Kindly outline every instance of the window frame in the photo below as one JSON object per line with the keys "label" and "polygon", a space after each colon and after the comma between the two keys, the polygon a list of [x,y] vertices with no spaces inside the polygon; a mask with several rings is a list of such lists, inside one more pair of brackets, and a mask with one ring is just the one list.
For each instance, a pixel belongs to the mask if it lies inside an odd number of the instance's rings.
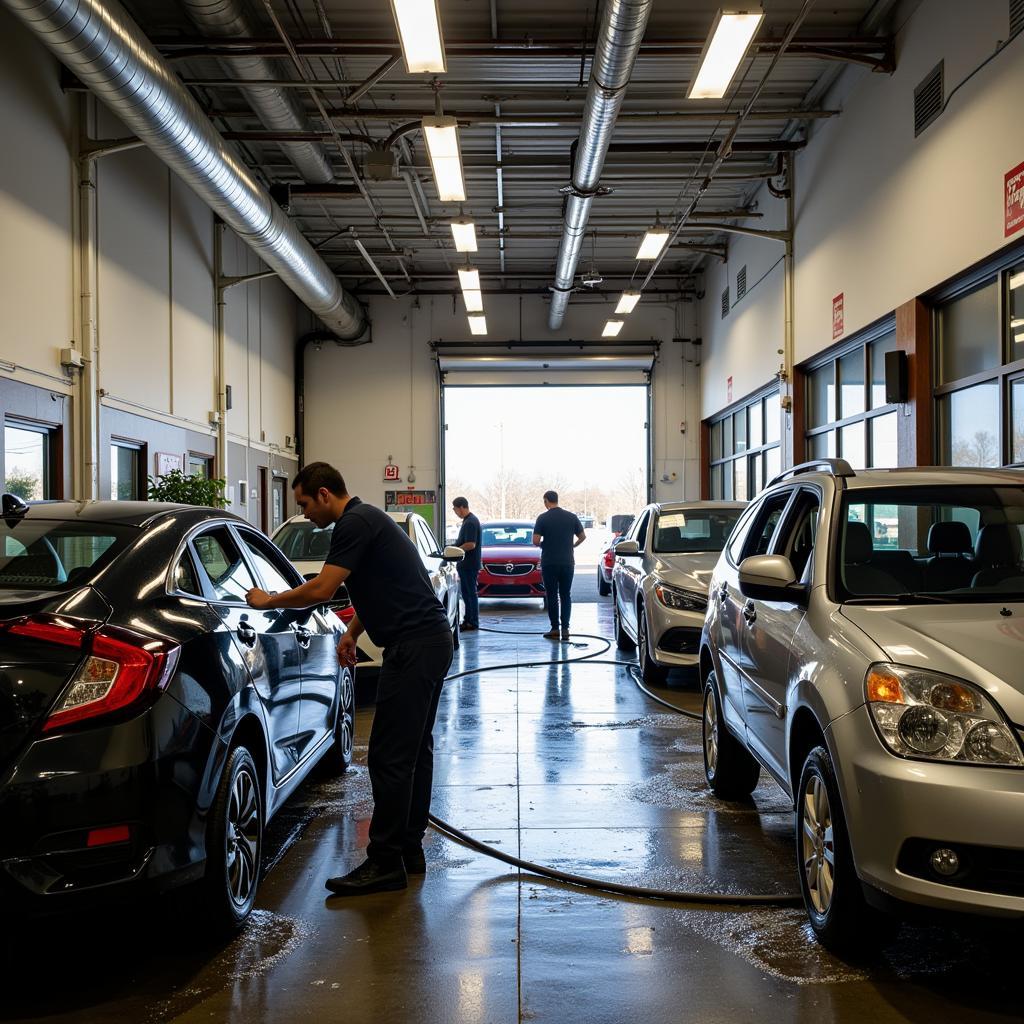
{"label": "window frame", "polygon": [[110,457],[109,471],[109,483],[113,487],[113,479],[114,449],[119,448],[131,450],[136,453],[136,464],[135,468],[134,493],[132,497],[124,498],[110,497],[116,501],[148,501],[147,490],[148,442],[111,435],[109,439],[108,453]]}
{"label": "window frame", "polygon": [[25,417],[4,414],[0,419],[4,430],[5,451],[4,466],[4,490],[8,469],[6,462],[6,430],[8,428],[43,435],[43,461],[42,500],[61,500],[64,496],[63,477],[61,460],[62,450],[62,425]]}
{"label": "window frame", "polygon": [[[779,439],[767,442],[768,433],[767,399],[781,400],[781,391],[778,382],[773,382],[707,419],[708,441],[707,461],[708,467],[708,501],[754,501],[770,483],[767,471],[767,453],[775,449],[779,449],[781,462],[782,430],[780,421]],[[745,460],[747,498],[737,498],[735,494],[735,464],[741,460]],[[753,409],[759,409],[761,414],[761,445],[751,447],[750,418]],[[744,447],[740,451],[736,445],[735,418],[738,414],[743,416]],[[712,434],[717,427],[719,436],[719,454],[715,455]],[[728,455],[725,450],[726,422],[729,422],[730,449]],[[725,493],[725,472],[730,474],[729,495]],[[716,489],[716,471],[720,473],[721,487]],[[757,473],[752,472],[756,465]]]}

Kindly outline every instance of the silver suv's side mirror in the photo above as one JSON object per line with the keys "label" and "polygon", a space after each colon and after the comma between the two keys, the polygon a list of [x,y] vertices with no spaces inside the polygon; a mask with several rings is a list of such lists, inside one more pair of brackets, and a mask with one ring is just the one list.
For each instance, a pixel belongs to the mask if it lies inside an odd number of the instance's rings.
{"label": "silver suv's side mirror", "polygon": [[634,540],[622,540],[615,546],[614,551],[616,557],[622,556],[627,557],[635,557],[640,555],[640,551],[638,543]]}
{"label": "silver suv's side mirror", "polygon": [[442,558],[445,562],[458,562],[464,559],[465,555],[465,551],[461,547],[453,546],[447,546],[443,549]]}
{"label": "silver suv's side mirror", "polygon": [[739,566],[739,588],[744,597],[760,600],[797,603],[803,600],[806,589],[797,582],[794,569],[789,559],[780,555],[756,555],[744,559]]}

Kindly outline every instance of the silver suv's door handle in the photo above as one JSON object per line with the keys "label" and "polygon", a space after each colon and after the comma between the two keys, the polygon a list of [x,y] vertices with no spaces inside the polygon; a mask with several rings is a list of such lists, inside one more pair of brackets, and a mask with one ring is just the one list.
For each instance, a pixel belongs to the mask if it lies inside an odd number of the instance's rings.
{"label": "silver suv's door handle", "polygon": [[757,615],[755,607],[752,601],[748,601],[744,606],[743,611],[743,615],[748,625],[752,625],[756,620]]}
{"label": "silver suv's door handle", "polygon": [[309,630],[304,627],[299,627],[295,629],[298,645],[304,649],[307,649],[310,645],[312,634]]}

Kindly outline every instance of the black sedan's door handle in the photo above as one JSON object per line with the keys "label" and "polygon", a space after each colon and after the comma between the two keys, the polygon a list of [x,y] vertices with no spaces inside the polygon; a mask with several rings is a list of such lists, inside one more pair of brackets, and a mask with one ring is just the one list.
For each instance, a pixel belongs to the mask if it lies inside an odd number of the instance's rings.
{"label": "black sedan's door handle", "polygon": [[241,621],[236,630],[236,634],[241,642],[249,647],[254,647],[257,640],[257,632],[247,621]]}
{"label": "black sedan's door handle", "polygon": [[753,601],[748,600],[743,609],[743,615],[748,625],[752,625],[756,621],[757,615]]}
{"label": "black sedan's door handle", "polygon": [[728,599],[728,586],[727,582],[723,581],[719,587],[718,596],[720,601],[723,602]]}
{"label": "black sedan's door handle", "polygon": [[297,640],[300,647],[307,649],[310,645],[313,633],[304,627],[300,626],[295,629]]}

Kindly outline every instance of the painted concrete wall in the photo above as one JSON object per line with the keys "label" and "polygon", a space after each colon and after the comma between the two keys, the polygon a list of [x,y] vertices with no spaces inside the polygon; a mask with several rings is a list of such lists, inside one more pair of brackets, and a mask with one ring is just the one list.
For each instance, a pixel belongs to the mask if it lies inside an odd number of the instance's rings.
{"label": "painted concrete wall", "polygon": [[[1002,0],[925,0],[912,11],[897,37],[898,70],[890,77],[848,68],[823,104],[842,108],[842,117],[819,125],[797,163],[795,358],[799,362],[832,344],[832,299],[844,294],[846,337],[1003,247],[1003,182],[1005,173],[1024,160],[1024,136],[1020,131],[1020,98],[1024,93],[1024,37],[1019,36],[982,68],[1008,34],[1008,5]],[[726,378],[732,374],[734,399],[768,383],[779,368],[783,309],[781,265],[723,321],[718,305],[727,272],[735,295],[735,272],[746,262],[751,284],[782,255],[778,243],[737,238],[730,244],[729,267],[711,266],[703,278],[706,295],[701,307],[701,332],[704,339],[703,416],[709,416],[726,405]],[[945,60],[946,110],[917,139],[913,127],[913,89],[940,60]],[[782,205],[763,190],[756,196],[765,219],[749,224],[758,228],[780,223]]]}

